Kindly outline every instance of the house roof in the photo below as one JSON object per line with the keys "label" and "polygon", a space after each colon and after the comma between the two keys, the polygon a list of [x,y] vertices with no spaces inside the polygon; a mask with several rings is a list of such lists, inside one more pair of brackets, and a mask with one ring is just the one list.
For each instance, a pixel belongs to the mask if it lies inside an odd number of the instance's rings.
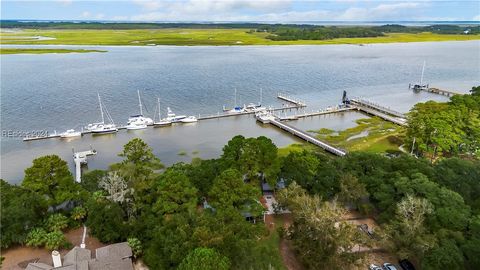
{"label": "house roof", "polygon": [[87,261],[91,259],[91,251],[87,249],[84,249],[79,247],[75,247],[65,255],[63,261],[63,265],[75,264],[77,262],[83,261]]}
{"label": "house roof", "polygon": [[53,269],[53,266],[48,265],[43,263],[29,263],[26,269],[24,270],[48,270]]}
{"label": "house roof", "polygon": [[127,259],[105,260],[95,260],[89,261],[88,265],[90,270],[134,270],[131,259],[127,257]]}
{"label": "house roof", "polygon": [[132,251],[130,247],[127,242],[121,242],[123,243],[118,243],[114,244],[104,247],[96,249],[96,259],[98,260],[102,260],[119,259],[128,258],[132,256]]}

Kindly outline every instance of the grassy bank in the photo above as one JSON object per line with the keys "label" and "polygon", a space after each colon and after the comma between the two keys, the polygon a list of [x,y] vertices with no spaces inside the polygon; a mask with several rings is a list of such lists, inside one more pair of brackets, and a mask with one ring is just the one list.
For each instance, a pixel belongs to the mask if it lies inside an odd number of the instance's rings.
{"label": "grassy bank", "polygon": [[388,152],[394,152],[399,151],[399,146],[404,142],[402,140],[404,129],[399,126],[376,117],[356,120],[357,126],[342,131],[336,132],[332,130],[324,129],[317,131],[317,137],[335,146],[341,147],[350,151],[363,151],[379,153]]}
{"label": "grassy bank", "polygon": [[[24,30],[16,32],[0,32],[1,44],[40,44],[47,45],[51,44],[70,45],[183,45],[301,45],[347,44],[360,44],[383,43],[406,42],[449,41],[480,40],[480,35],[455,35],[424,33],[413,34],[409,33],[398,33],[388,34],[382,37],[362,38],[343,38],[328,40],[305,40],[283,41],[274,41],[266,38],[268,33],[259,32],[253,33],[247,33],[248,29],[152,29],[130,30]],[[38,37],[48,37],[44,39]]]}
{"label": "grassy bank", "polygon": [[100,52],[105,52],[107,51],[97,50],[73,49],[41,49],[21,48],[1,48],[0,50],[0,54],[37,54],[58,53],[81,53]]}

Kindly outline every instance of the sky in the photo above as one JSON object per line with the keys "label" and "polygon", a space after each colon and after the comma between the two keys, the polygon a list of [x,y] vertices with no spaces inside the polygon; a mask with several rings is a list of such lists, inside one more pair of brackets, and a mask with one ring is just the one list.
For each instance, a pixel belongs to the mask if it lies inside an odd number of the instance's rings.
{"label": "sky", "polygon": [[382,1],[372,0],[306,0],[302,1],[292,0],[129,0],[118,1],[114,0],[93,1],[80,0],[1,0],[1,20],[13,19],[34,20],[90,20],[113,21],[169,21],[178,22],[206,21],[223,22],[238,21],[271,22],[353,21],[480,21],[480,1],[410,0],[395,1],[391,0]]}

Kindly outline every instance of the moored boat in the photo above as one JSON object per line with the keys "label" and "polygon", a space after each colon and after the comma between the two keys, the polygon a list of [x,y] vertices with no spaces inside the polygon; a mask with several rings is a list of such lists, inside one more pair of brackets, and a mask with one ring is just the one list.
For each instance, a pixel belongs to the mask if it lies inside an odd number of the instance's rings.
{"label": "moored boat", "polygon": [[153,125],[155,126],[153,127],[159,127],[168,126],[172,124],[172,121],[171,121],[167,119],[163,119],[162,120],[161,115],[160,98],[157,98],[157,103],[158,117],[158,121],[154,121]]}
{"label": "moored boat", "polygon": [[183,123],[191,123],[198,122],[198,119],[194,116],[189,116],[180,120],[179,121]]}
{"label": "moored boat", "polygon": [[70,129],[62,133],[60,133],[60,137],[63,138],[67,138],[78,137],[82,136],[82,133],[79,131],[75,131],[74,129]]}
{"label": "moored boat", "polygon": [[[118,129],[114,123],[113,120],[108,112],[108,111],[102,103],[101,100],[99,93],[97,93],[98,98],[102,122],[90,124],[85,128],[89,131],[94,134],[105,134],[114,133],[118,131]],[[105,124],[104,114],[104,110],[107,117],[110,122],[109,124]]]}

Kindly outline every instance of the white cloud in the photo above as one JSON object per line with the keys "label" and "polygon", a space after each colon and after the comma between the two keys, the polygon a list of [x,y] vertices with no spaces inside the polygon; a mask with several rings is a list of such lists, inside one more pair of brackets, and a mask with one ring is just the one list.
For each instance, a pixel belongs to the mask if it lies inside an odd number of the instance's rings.
{"label": "white cloud", "polygon": [[81,18],[86,19],[100,20],[105,18],[105,15],[102,13],[100,13],[94,14],[88,11],[85,11],[81,13]]}
{"label": "white cloud", "polygon": [[[372,20],[392,20],[409,18],[413,19],[419,15],[415,12],[427,4],[415,2],[407,2],[380,4],[370,7],[353,7],[342,10],[335,11],[318,9],[307,11],[289,11],[290,1],[285,1],[271,0],[267,1],[239,0],[220,1],[214,0],[210,1],[206,0],[190,0],[181,2],[163,2],[164,4],[160,10],[135,15],[130,17],[131,20],[138,21],[262,21],[281,22],[304,21],[342,20],[349,21]],[[245,9],[257,11],[246,13],[241,11]]]}
{"label": "white cloud", "polygon": [[64,6],[68,6],[72,4],[73,2],[73,0],[55,0]]}

